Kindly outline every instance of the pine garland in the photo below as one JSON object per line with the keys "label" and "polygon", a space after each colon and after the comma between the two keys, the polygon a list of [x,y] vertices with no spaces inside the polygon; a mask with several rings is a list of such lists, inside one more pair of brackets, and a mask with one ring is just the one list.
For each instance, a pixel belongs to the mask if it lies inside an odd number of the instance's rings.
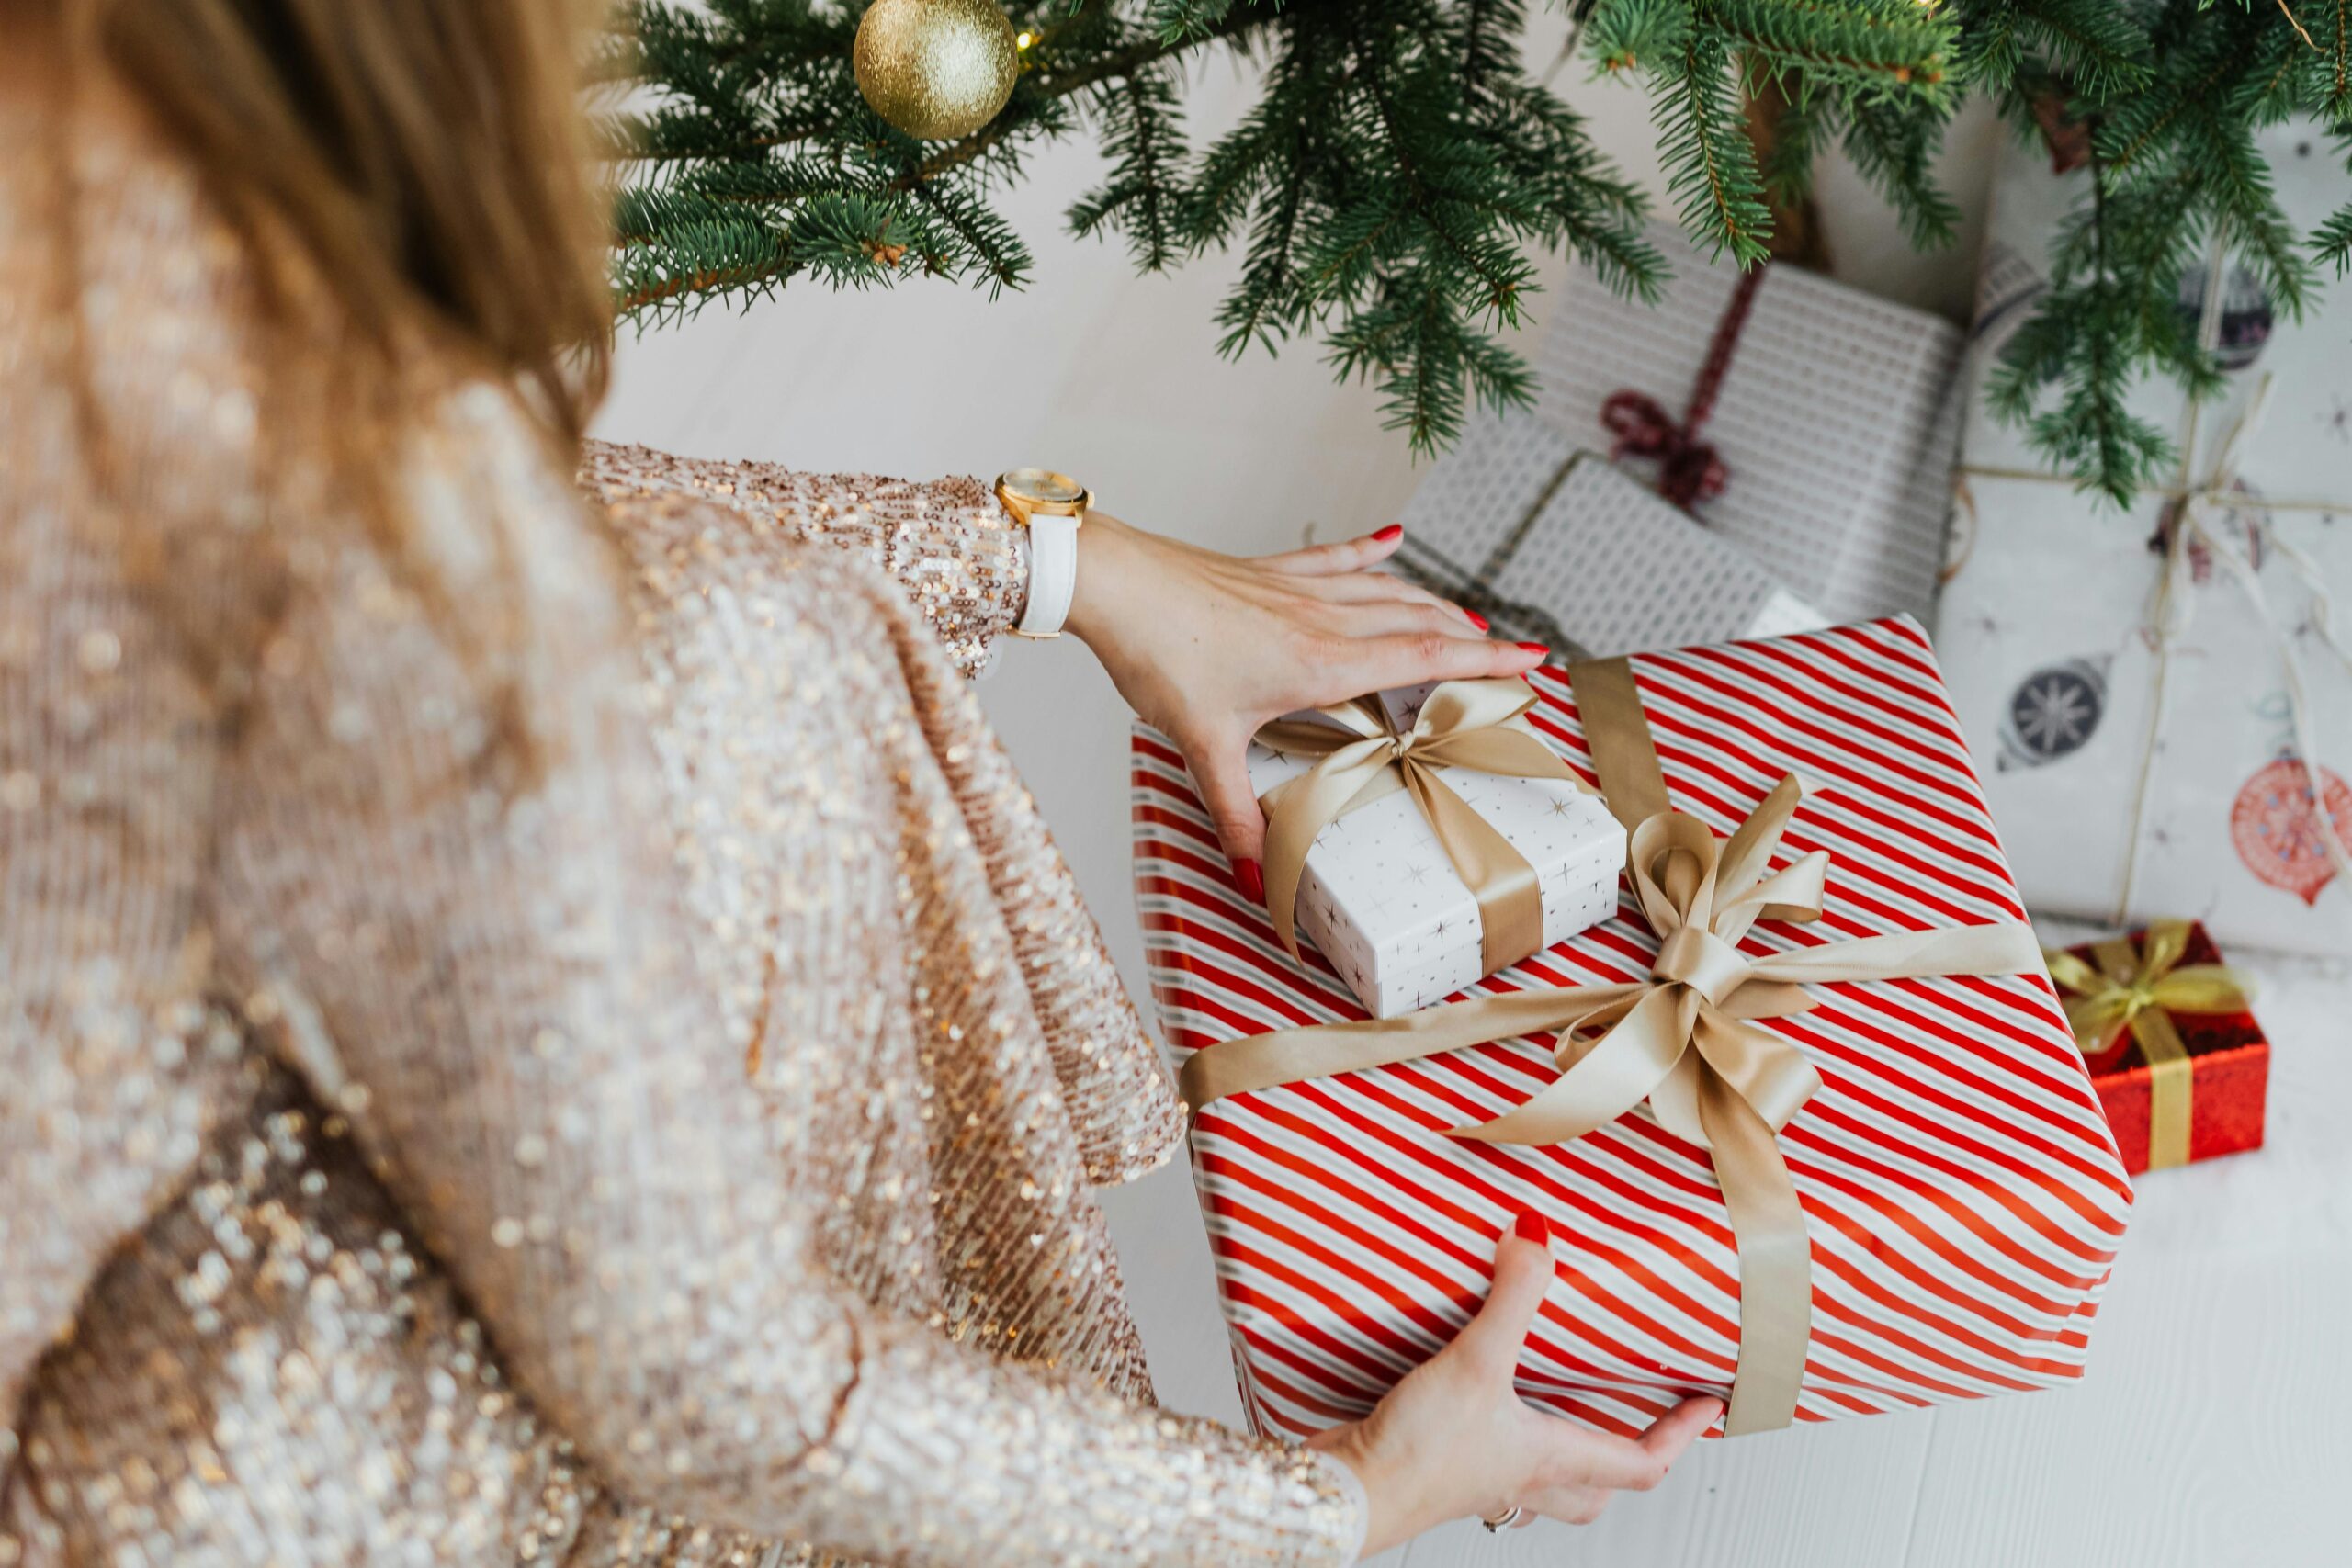
{"label": "pine garland", "polygon": [[[991,203],[1033,148],[1085,126],[1101,140],[1110,171],[1068,214],[1075,233],[1120,240],[1145,272],[1238,245],[1243,267],[1216,318],[1227,355],[1317,337],[1341,376],[1368,378],[1417,452],[1454,439],[1468,407],[1527,402],[1528,367],[1499,341],[1534,288],[1534,251],[1573,254],[1625,293],[1654,298],[1663,264],[1643,237],[1644,200],[1595,151],[1579,117],[1523,67],[1524,0],[1014,0],[1008,12],[1027,38],[1013,96],[997,120],[959,142],[921,143],[868,109],[850,72],[859,0],[635,0],[593,65],[622,182],[615,277],[624,317],[659,322],[714,299],[741,304],[804,276],[857,288],[934,276],[995,290],[1024,284],[1032,255]],[[2312,115],[2352,154],[2352,6],[2332,0],[1574,0],[1589,60],[1646,84],[1673,206],[1702,248],[1754,265],[1772,239],[1769,198],[1801,198],[1820,148],[1840,145],[1922,249],[1950,243],[1959,214],[1929,170],[1962,94],[1987,93],[2025,135],[2054,115],[2088,126],[2089,194],[2052,247],[2051,293],[2012,340],[1993,387],[1996,408],[2085,485],[2120,500],[2171,460],[2166,436],[2127,412],[2130,387],[2151,372],[2209,389],[2219,373],[2176,305],[2184,274],[2224,246],[2294,320],[2327,275],[2352,268],[2352,202],[2304,236],[2280,212],[2253,137],[2289,114]],[[1240,51],[1261,64],[1259,97],[1232,131],[1196,150],[1183,125],[1182,68],[1208,51]],[[1770,85],[1787,107],[1761,161],[1744,126],[1741,90]]]}

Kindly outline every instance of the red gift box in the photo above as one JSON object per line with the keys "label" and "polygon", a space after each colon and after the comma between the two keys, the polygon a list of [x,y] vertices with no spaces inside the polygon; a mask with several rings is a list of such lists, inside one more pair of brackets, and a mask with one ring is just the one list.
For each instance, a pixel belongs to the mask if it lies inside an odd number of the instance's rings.
{"label": "red gift box", "polygon": [[[2252,1010],[2221,1013],[2175,1012],[2172,1021],[2189,1055],[2191,1091],[2188,1161],[2193,1162],[2258,1148],[2263,1144],[2270,1045]],[[2154,1073],[2128,1031],[2086,1061],[2096,1090],[2128,1169],[2136,1175],[2149,1170]],[[2182,965],[2217,965],[2223,963],[2221,953],[2202,923],[2191,921]],[[2083,943],[2064,950],[2096,966],[2093,943]],[[2146,942],[2146,930],[2128,933],[2135,946]]]}
{"label": "red gift box", "polygon": [[[1509,1111],[1561,1077],[1550,1038],[1501,1040],[1390,1065],[1239,1091],[1200,1105],[1192,1128],[1193,1163],[1245,1404],[1260,1430],[1301,1436],[1363,1414],[1397,1379],[1447,1341],[1487,1291],[1496,1235],[1529,1207],[1552,1218],[1556,1277],[1517,1371],[1520,1394],[1543,1408],[1618,1432],[1636,1431],[1686,1393],[1727,1393],[1743,1340],[1746,1272],[1710,1156],[1642,1107],[1568,1142],[1520,1145],[1450,1137],[1445,1130]],[[1814,986],[1814,1009],[1770,1022],[1818,1070],[1823,1085],[1779,1134],[1811,1243],[1811,1329],[1794,1419],[1821,1421],[2062,1384],[2083,1374],[2092,1328],[2132,1191],[2058,997],[2028,933],[2017,970]],[[1894,620],[1767,641],[1640,654],[1625,660],[1673,806],[1729,834],[1792,773],[1805,787],[1771,863],[1826,854],[1826,913],[1807,925],[1761,919],[1738,944],[1747,957],[1996,921],[2021,927],[2025,915],[1928,645],[1916,622]],[[1137,731],[1133,773],[1137,901],[1164,1027],[1186,1057],[1239,1037],[1363,1016],[1320,954],[1293,961],[1233,876],[1176,750],[1149,730]],[[1633,899],[1617,917],[1478,984],[1478,996],[1640,980],[1662,956],[1661,937]],[[1585,779],[1598,776],[1571,678],[1538,670],[1532,727]]]}

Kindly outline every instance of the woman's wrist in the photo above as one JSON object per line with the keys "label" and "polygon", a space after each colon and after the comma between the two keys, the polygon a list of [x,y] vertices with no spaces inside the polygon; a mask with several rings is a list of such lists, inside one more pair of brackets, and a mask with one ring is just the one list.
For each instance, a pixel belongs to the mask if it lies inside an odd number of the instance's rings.
{"label": "woman's wrist", "polygon": [[1372,1444],[1366,1440],[1367,1423],[1357,1422],[1322,1431],[1306,1439],[1306,1447],[1324,1455],[1347,1472],[1363,1501],[1364,1515],[1360,1555],[1368,1559],[1402,1542],[1423,1528],[1397,1517],[1398,1489],[1393,1477],[1385,1475]]}
{"label": "woman's wrist", "polygon": [[1137,531],[1108,513],[1090,508],[1076,536],[1076,581],[1064,628],[1100,655],[1107,630],[1115,620],[1124,599],[1123,589],[1136,553]]}
{"label": "woman's wrist", "polygon": [[1332,1454],[1320,1455],[1331,1484],[1346,1501],[1352,1518],[1352,1529],[1345,1537],[1346,1553],[1342,1560],[1343,1564],[1352,1565],[1375,1553],[1372,1548],[1371,1498],[1361,1477],[1352,1466]]}

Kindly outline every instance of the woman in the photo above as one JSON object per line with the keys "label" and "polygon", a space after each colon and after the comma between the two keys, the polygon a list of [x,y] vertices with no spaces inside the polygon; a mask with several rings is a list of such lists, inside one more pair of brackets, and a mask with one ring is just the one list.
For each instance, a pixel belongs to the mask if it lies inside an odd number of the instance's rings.
{"label": "woman", "polygon": [[[1692,1400],[1636,1443],[1542,1419],[1510,1394],[1510,1367],[1551,1274],[1540,1219],[1502,1242],[1486,1309],[1370,1417],[1299,1451],[1154,1412],[1091,1185],[1145,1170],[1170,1152],[1179,1114],[1067,874],[957,675],[1024,606],[1023,538],[978,486],[823,479],[598,451],[588,476],[616,503],[607,533],[578,503],[567,465],[599,375],[605,320],[596,209],[572,102],[576,5],[549,0],[0,0],[0,1562],[1325,1562],[1468,1512],[1590,1517],[1611,1487],[1649,1485],[1718,1407]],[[1248,729],[1278,710],[1415,679],[1519,673],[1536,660],[1376,574],[1378,539],[1253,563],[1193,551],[1098,517],[1086,525],[1071,622],[1144,713],[1184,740],[1239,862],[1261,832],[1238,767]]]}

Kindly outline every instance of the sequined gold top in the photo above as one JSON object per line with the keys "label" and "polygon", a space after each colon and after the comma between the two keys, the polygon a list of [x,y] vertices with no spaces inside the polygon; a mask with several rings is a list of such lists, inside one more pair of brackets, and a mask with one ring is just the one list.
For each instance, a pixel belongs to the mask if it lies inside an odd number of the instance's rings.
{"label": "sequined gold top", "polygon": [[[325,412],[260,342],[253,259],[132,108],[97,90],[61,140],[0,75],[0,1564],[642,1564],[859,1560],[970,1565],[1334,1562],[1361,1537],[1361,1500],[1332,1461],[1154,1410],[1094,1190],[1170,1154],[1178,1109],[1060,858],[961,678],[1018,610],[1019,545],[980,488],[806,476],[595,449],[583,479],[611,507],[602,527],[507,393],[458,377],[376,473],[345,472]],[[518,770],[495,693],[512,693],[539,766]],[[361,497],[389,492],[414,527],[395,545]],[[70,184],[74,271],[58,269],[59,189]]]}

